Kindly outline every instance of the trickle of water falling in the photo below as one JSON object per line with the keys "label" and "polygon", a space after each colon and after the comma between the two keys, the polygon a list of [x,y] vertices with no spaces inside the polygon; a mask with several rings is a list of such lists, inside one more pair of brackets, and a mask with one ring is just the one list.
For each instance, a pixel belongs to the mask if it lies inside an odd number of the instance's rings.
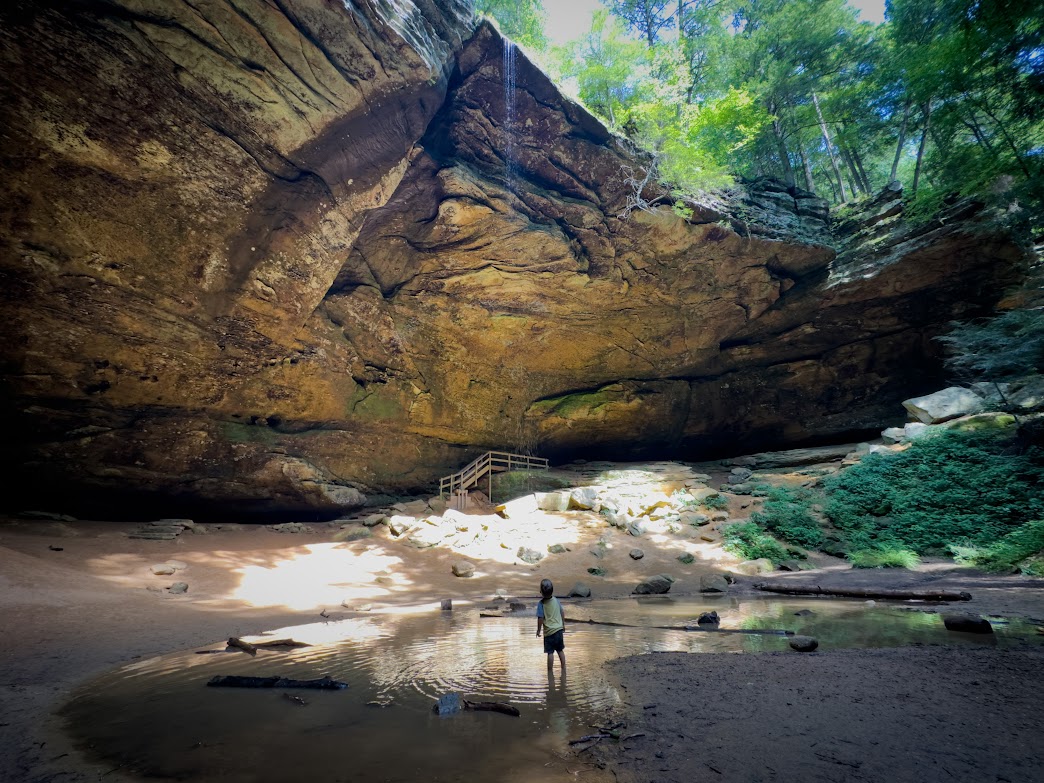
{"label": "trickle of water falling", "polygon": [[504,41],[502,71],[504,84],[504,101],[505,105],[504,124],[504,155],[507,185],[509,189],[513,189],[516,167],[514,144],[514,130],[516,110],[516,100],[515,96],[516,82],[516,66],[517,58],[515,44],[506,38]]}

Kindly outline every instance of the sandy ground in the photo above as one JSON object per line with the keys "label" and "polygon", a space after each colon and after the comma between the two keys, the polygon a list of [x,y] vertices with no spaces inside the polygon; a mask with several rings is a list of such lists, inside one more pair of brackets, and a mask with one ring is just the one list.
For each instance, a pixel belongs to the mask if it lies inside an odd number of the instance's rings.
{"label": "sandy ground", "polygon": [[[337,618],[355,611],[394,612],[410,607],[433,612],[442,598],[451,597],[458,609],[485,605],[498,588],[520,596],[534,595],[539,577],[550,576],[563,591],[582,578],[600,598],[627,595],[642,576],[668,571],[680,576],[672,593],[696,592],[699,573],[726,568],[729,558],[707,547],[693,566],[679,566],[676,542],[641,541],[647,557],[635,563],[626,554],[633,541],[623,533],[598,563],[610,572],[605,578],[587,576],[593,544],[606,528],[593,517],[546,531],[549,541],[566,540],[573,550],[532,566],[512,562],[512,555],[475,559],[475,577],[455,579],[449,567],[460,555],[438,549],[416,550],[381,532],[373,539],[344,544],[332,543],[333,525],[293,536],[246,524],[203,535],[184,534],[174,541],[128,540],[129,523],[0,521],[0,781],[127,781],[111,764],[95,764],[69,745],[54,714],[81,681],[128,661],[315,620],[321,611]],[[628,698],[622,718],[651,738],[597,752],[620,780],[770,780],[794,772],[816,780],[1040,780],[1042,744],[1038,709],[1042,673],[1040,650],[998,652],[939,648],[758,656],[646,656],[612,664]],[[842,566],[772,578],[815,583],[905,583],[969,589],[977,596],[968,609],[983,613],[1044,618],[1044,580],[986,577],[943,564],[929,564],[917,573],[854,572]],[[148,566],[174,558],[188,565],[175,576],[153,576]],[[171,596],[162,589],[176,580],[190,584],[186,596]],[[741,593],[759,579],[747,578],[734,588]]]}

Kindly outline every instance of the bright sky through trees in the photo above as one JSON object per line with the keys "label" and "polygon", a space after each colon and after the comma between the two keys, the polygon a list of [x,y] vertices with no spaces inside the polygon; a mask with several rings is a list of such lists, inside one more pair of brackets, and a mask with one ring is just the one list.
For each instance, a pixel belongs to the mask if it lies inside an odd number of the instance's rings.
{"label": "bright sky through trees", "polygon": [[[599,0],[544,0],[544,6],[547,16],[545,31],[550,42],[559,45],[579,37],[590,29],[593,10],[604,7]],[[876,23],[883,23],[885,0],[848,0],[848,4],[859,11],[861,20]]]}

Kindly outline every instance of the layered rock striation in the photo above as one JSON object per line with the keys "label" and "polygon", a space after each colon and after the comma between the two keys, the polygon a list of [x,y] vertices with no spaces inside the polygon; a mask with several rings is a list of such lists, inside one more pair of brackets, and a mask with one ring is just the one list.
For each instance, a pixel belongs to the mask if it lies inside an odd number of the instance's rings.
{"label": "layered rock striation", "polygon": [[831,226],[824,201],[770,180],[747,183],[727,198],[694,205],[688,220],[667,209],[626,211],[643,156],[571,101],[487,23],[475,26],[465,0],[377,2],[88,0],[73,4],[25,2],[1,9],[4,195],[0,198],[6,472],[22,490],[11,502],[113,513],[113,508],[255,513],[337,511],[380,493],[420,488],[488,448],[534,450],[548,456],[691,456],[840,439],[890,423],[901,400],[938,384],[938,346],[931,340],[950,319],[986,312],[1020,273],[1025,253],[980,204],[956,205],[950,218],[912,229],[901,221],[901,199],[891,191],[840,227]]}

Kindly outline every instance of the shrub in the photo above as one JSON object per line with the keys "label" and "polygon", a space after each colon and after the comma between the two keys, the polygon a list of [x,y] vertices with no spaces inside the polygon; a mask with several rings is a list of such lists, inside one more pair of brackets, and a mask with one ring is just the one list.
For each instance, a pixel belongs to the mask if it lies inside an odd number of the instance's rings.
{"label": "shrub", "polygon": [[853,551],[847,557],[855,568],[899,568],[914,569],[920,564],[920,559],[916,553],[910,550],[894,546],[883,545],[875,547]]}
{"label": "shrub", "polygon": [[725,549],[747,560],[767,558],[777,565],[791,558],[784,546],[767,534],[754,522],[729,524],[722,529],[723,537],[723,545]]}
{"label": "shrub", "polygon": [[708,509],[717,510],[725,510],[728,506],[728,499],[723,495],[717,494],[706,497],[702,501],[702,505]]}
{"label": "shrub", "polygon": [[992,572],[1011,572],[1020,570],[1030,575],[1040,575],[1041,565],[1039,559],[1032,557],[1044,551],[1044,520],[1034,520],[1012,531],[992,544],[980,547],[966,545],[952,547],[958,561],[968,563]]}
{"label": "shrub", "polygon": [[757,524],[788,542],[807,548],[817,548],[824,542],[824,535],[818,521],[811,515],[812,493],[806,489],[791,489],[780,487],[769,490],[763,509],[752,514],[750,519]]}
{"label": "shrub", "polygon": [[985,546],[1032,520],[1044,518],[1044,451],[1034,447],[1021,454],[1014,453],[1009,437],[991,432],[964,433],[946,432],[917,441],[906,451],[891,455],[874,454],[826,482],[827,500],[825,514],[842,533],[848,551],[886,547],[907,548],[919,554],[949,551],[954,543],[972,546]]}
{"label": "shrub", "polygon": [[493,474],[493,495],[499,503],[515,499],[536,492],[546,492],[570,487],[571,483],[565,479],[543,471],[517,470]]}

